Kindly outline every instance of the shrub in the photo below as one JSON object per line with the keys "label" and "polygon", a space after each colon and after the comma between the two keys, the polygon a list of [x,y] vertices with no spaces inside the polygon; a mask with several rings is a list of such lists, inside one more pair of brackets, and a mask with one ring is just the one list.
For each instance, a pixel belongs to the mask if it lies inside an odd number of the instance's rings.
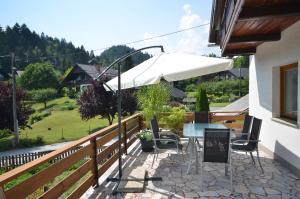
{"label": "shrub", "polygon": [[143,114],[148,122],[155,114],[159,120],[160,117],[160,113],[161,114],[163,110],[165,105],[167,105],[170,99],[170,92],[169,87],[163,84],[155,84],[157,85],[146,86],[141,88],[137,93],[138,104],[142,110]]}
{"label": "shrub", "polygon": [[40,121],[46,117],[50,116],[51,115],[51,111],[50,110],[46,110],[41,113],[38,113],[31,116],[30,123],[32,124],[36,122]]}
{"label": "shrub", "polygon": [[67,96],[72,99],[76,99],[77,98],[79,94],[78,93],[75,89],[71,88],[67,90]]}
{"label": "shrub", "polygon": [[0,130],[0,139],[8,137],[11,135],[12,135],[11,130],[7,129],[4,129]]}
{"label": "shrub", "polygon": [[168,116],[163,119],[166,123],[168,127],[172,129],[172,130],[176,132],[180,129],[182,129],[185,118],[185,109],[178,107],[173,107],[171,111],[169,116]]}
{"label": "shrub", "polygon": [[53,99],[57,96],[57,90],[56,90],[52,88],[47,88],[45,89],[39,89],[30,91],[29,93],[31,100],[32,100],[38,103],[44,103],[44,107],[46,110],[47,106],[47,102]]}
{"label": "shrub", "polygon": [[209,111],[209,104],[207,95],[205,87],[202,85],[201,84],[198,88],[198,91],[196,97],[196,111],[198,112],[205,111]]}

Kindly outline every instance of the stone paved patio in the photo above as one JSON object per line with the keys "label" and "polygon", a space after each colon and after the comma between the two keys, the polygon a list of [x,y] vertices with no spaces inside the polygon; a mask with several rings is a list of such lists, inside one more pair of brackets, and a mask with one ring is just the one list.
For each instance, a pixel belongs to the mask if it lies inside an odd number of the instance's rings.
{"label": "stone paved patio", "polygon": [[261,161],[266,174],[262,174],[259,166],[252,165],[250,155],[233,153],[233,180],[234,192],[230,194],[230,178],[224,175],[224,164],[205,163],[204,170],[204,190],[201,192],[200,181],[200,167],[199,174],[195,174],[195,163],[190,174],[186,174],[188,161],[187,153],[184,161],[181,155],[163,153],[159,155],[158,159],[151,169],[153,154],[141,152],[140,145],[138,143],[132,148],[129,154],[124,159],[124,168],[131,169],[141,166],[148,170],[149,176],[159,176],[163,178],[163,182],[148,182],[144,193],[136,193],[120,194],[112,197],[111,192],[116,183],[106,183],[105,179],[110,174],[111,177],[117,173],[116,164],[100,180],[101,186],[95,189],[90,189],[82,198],[175,198],[264,198],[300,198],[300,179],[298,178],[277,162],[273,160],[265,153],[261,150]]}

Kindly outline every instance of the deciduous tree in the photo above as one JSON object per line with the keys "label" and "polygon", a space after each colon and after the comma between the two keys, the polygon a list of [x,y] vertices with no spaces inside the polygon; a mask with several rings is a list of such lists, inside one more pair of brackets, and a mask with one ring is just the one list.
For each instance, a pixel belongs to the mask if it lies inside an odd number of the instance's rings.
{"label": "deciduous tree", "polygon": [[45,63],[40,63],[30,64],[26,67],[24,72],[22,74],[18,80],[22,88],[24,88],[30,90],[34,89],[53,88],[58,88],[59,84],[59,79],[57,74],[55,71],[53,66],[48,62],[43,62]]}
{"label": "deciduous tree", "polygon": [[[12,86],[8,84],[0,83],[0,129],[4,129],[6,128],[12,130],[13,130],[13,121],[12,100]],[[21,89],[17,89],[16,94],[17,114],[18,124],[20,128],[26,127],[30,114],[33,112],[31,108],[28,104],[25,103],[26,93],[25,91]]]}
{"label": "deciduous tree", "polygon": [[[110,125],[113,123],[113,120],[117,113],[117,97],[114,93],[110,91],[106,91],[104,87],[102,82],[93,82],[92,86],[87,88],[86,90],[82,92],[78,100],[78,104],[80,105],[79,110],[82,119],[87,120],[99,116],[108,120]],[[137,106],[134,97],[129,93],[125,91],[122,91],[122,114],[125,115],[128,113],[133,114],[135,111]]]}
{"label": "deciduous tree", "polygon": [[46,110],[47,106],[47,102],[53,99],[57,96],[57,91],[55,89],[51,88],[47,88],[45,89],[41,89],[33,90],[29,92],[30,98],[35,102],[39,103],[43,103]]}

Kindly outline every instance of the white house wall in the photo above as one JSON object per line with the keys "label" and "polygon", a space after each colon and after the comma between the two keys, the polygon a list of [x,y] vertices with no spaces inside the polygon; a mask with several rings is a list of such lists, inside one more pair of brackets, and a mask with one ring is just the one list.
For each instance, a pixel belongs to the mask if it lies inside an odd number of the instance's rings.
{"label": "white house wall", "polygon": [[[279,116],[279,91],[280,87],[279,76],[279,66],[281,66],[297,62],[299,68],[300,60],[300,23],[299,21],[281,33],[281,40],[274,42],[266,42],[259,46],[255,55],[251,57],[250,64],[249,101],[249,113],[263,120],[262,128],[260,137],[263,145],[276,154],[300,170],[300,129],[295,126],[294,127],[274,121],[273,117]],[[298,71],[298,126],[300,126],[300,116],[299,112],[300,102],[300,76]]]}

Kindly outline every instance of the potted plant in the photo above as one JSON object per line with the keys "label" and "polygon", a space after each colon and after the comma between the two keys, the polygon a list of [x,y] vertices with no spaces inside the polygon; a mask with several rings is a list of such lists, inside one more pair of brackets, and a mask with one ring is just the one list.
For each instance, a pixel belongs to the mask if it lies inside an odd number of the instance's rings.
{"label": "potted plant", "polygon": [[137,136],[139,139],[142,147],[142,151],[145,152],[149,152],[153,151],[153,144],[152,135],[151,131],[148,130],[144,130],[140,132],[137,135]]}

